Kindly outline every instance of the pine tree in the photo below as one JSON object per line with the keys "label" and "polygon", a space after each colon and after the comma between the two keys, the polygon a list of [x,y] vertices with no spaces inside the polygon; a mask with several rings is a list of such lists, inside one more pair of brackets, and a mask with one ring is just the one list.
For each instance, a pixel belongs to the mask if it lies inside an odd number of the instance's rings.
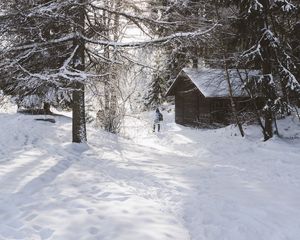
{"label": "pine tree", "polygon": [[152,75],[152,80],[148,88],[149,89],[144,98],[144,103],[147,108],[155,108],[160,106],[166,101],[165,97],[164,97],[167,90],[166,80],[165,79],[164,72],[158,71]]}
{"label": "pine tree", "polygon": [[[6,15],[2,16],[1,22],[4,27],[4,31],[10,44],[9,49],[6,53],[3,62],[4,68],[2,69],[7,80],[5,84],[5,90],[13,94],[17,94],[22,99],[28,97],[32,100],[36,96],[45,102],[50,103],[58,102],[70,100],[73,111],[73,142],[81,142],[86,141],[84,102],[84,86],[82,82],[86,79],[85,68],[85,45],[84,40],[80,37],[84,34],[85,14],[85,0],[72,1],[68,2],[62,1],[36,0],[34,1],[12,1],[6,7]],[[71,93],[73,94],[72,99],[68,98]]]}
{"label": "pine tree", "polygon": [[[7,92],[17,96],[16,100],[19,106],[31,106],[40,105],[44,102],[45,108],[49,108],[49,103],[55,106],[65,104],[67,105],[70,100],[70,96],[66,90],[68,87],[63,80],[58,83],[56,78],[53,74],[54,70],[62,64],[68,53],[68,46],[64,45],[58,46],[51,46],[41,49],[31,49],[11,51],[3,55],[2,62],[4,67],[1,69],[2,81],[2,89]],[[27,44],[33,44],[39,42],[45,42],[56,38],[58,34],[66,29],[68,23],[58,22],[51,16],[40,11],[38,6],[42,3],[42,7],[46,7],[51,2],[49,0],[45,1],[22,1],[24,2],[14,1],[9,2],[2,8],[8,14],[1,17],[2,32],[6,42],[12,43],[12,47]],[[49,80],[43,79],[42,74],[45,78],[47,73]],[[56,52],[61,52],[59,57]],[[8,59],[14,60],[11,63]]]}
{"label": "pine tree", "polygon": [[231,1],[231,4],[236,5],[239,9],[239,18],[235,23],[238,28],[238,33],[239,41],[243,43],[244,47],[250,46],[242,53],[240,63],[247,67],[260,69],[262,73],[261,77],[255,81],[247,84],[255,86],[257,96],[262,95],[265,99],[264,115],[265,125],[265,141],[273,136],[273,129],[272,124],[275,119],[276,113],[291,103],[290,95],[299,97],[300,91],[300,86],[295,74],[297,73],[297,63],[299,60],[293,53],[293,48],[291,50],[289,36],[291,31],[297,20],[297,7],[290,1],[285,0],[283,1],[279,0],[275,1],[265,0],[247,0],[243,1]]}

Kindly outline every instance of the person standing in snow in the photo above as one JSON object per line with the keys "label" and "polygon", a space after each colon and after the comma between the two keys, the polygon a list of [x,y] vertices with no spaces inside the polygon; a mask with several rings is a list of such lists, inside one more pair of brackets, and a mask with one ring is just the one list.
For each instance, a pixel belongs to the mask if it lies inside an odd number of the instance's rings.
{"label": "person standing in snow", "polygon": [[160,112],[158,108],[156,108],[154,119],[153,130],[154,133],[157,125],[157,131],[160,132],[160,122],[163,121],[163,116],[161,112]]}

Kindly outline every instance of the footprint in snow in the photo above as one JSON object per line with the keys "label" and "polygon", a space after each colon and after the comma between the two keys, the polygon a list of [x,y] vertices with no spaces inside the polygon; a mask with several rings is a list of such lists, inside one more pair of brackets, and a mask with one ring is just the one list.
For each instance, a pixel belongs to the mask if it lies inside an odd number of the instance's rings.
{"label": "footprint in snow", "polygon": [[38,143],[39,139],[38,138],[34,138],[31,143],[33,144],[31,145],[36,145],[34,144]]}
{"label": "footprint in snow", "polygon": [[22,222],[15,220],[17,221],[13,221],[7,224],[7,226],[11,227],[9,228],[17,229],[17,230],[22,228],[24,225]]}
{"label": "footprint in snow", "polygon": [[94,186],[94,187],[91,188],[89,192],[91,194],[96,194],[101,192],[101,188],[100,190],[99,188]]}
{"label": "footprint in snow", "polygon": [[47,228],[42,229],[39,233],[39,234],[41,238],[42,239],[44,240],[48,239],[53,235],[54,231],[54,230]]}
{"label": "footprint in snow", "polygon": [[99,229],[95,227],[90,227],[89,229],[89,233],[93,235],[96,235],[99,231]]}
{"label": "footprint in snow", "polygon": [[37,231],[39,231],[43,228],[41,226],[37,225],[33,225],[33,229]]}
{"label": "footprint in snow", "polygon": [[84,155],[88,157],[93,156],[95,156],[95,154],[93,153],[85,153]]}
{"label": "footprint in snow", "polygon": [[123,202],[129,199],[129,197],[111,197],[113,198],[108,198],[102,200],[104,201],[114,201]]}
{"label": "footprint in snow", "polygon": [[95,209],[87,209],[86,212],[90,215],[94,213],[95,211]]}
{"label": "footprint in snow", "polygon": [[36,214],[33,214],[29,215],[29,216],[25,218],[25,221],[29,222],[36,218],[38,215]]}
{"label": "footprint in snow", "polygon": [[107,197],[111,195],[111,193],[107,192],[105,192],[97,196],[99,197],[103,197],[103,198]]}

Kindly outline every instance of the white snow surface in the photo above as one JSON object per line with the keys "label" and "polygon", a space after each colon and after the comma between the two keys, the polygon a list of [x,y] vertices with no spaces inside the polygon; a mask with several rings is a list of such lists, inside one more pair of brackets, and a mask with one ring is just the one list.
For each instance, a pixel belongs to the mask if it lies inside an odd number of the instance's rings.
{"label": "white snow surface", "polygon": [[[173,121],[173,114],[165,112],[162,133],[152,133],[152,113],[141,115],[137,118],[128,118],[124,126],[123,137],[112,135],[89,126],[89,144],[70,144],[71,132],[71,119],[65,116],[55,116],[56,123],[34,121],[38,117],[11,113],[0,113],[0,240],[16,239],[89,240],[168,240],[300,240],[300,128],[299,121],[292,117],[278,122],[283,138],[276,138],[262,143],[258,127],[250,126],[246,128],[247,136],[243,139],[239,136],[236,128],[232,126],[214,130],[193,129],[177,125]],[[284,127],[287,123],[292,127]]]}

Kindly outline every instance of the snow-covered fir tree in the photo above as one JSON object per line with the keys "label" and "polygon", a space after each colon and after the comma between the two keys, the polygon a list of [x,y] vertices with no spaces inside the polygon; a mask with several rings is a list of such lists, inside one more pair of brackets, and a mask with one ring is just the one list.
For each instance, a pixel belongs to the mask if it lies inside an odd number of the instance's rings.
{"label": "snow-covered fir tree", "polygon": [[[85,16],[84,3],[87,2],[82,0],[74,1],[47,1],[36,0],[34,1],[9,1],[5,7],[5,14],[1,18],[1,29],[6,38],[7,47],[5,48],[1,63],[3,67],[1,70],[5,76],[4,83],[6,92],[16,95],[22,104],[34,106],[42,102],[58,105],[65,101],[71,102],[73,113],[73,142],[81,142],[86,140],[84,104],[84,89],[82,81],[86,79],[84,58],[85,50],[84,42],[79,37],[84,30],[85,20]],[[69,94],[73,94],[72,99]]]}
{"label": "snow-covered fir tree", "polygon": [[295,44],[291,44],[291,40],[295,38],[291,35],[297,24],[297,14],[299,10],[297,6],[291,1],[249,0],[245,1],[230,1],[230,4],[237,6],[239,13],[235,25],[238,30],[237,38],[243,43],[244,51],[241,55],[240,61],[240,65],[246,68],[257,68],[261,70],[262,74],[258,79],[252,79],[247,85],[256,92],[256,96],[263,96],[265,100],[264,113],[264,119],[265,123],[264,130],[266,140],[273,136],[273,121],[276,120],[276,113],[289,108],[299,99],[300,89],[299,79],[297,81],[297,66],[299,59],[295,54]]}

